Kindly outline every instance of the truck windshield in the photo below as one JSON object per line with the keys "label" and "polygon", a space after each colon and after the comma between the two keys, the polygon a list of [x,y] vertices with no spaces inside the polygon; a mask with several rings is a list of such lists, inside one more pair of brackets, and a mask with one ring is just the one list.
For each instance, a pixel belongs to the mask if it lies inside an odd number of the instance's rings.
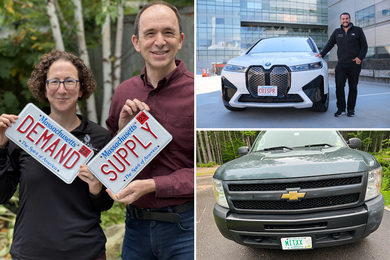
{"label": "truck windshield", "polygon": [[282,130],[283,131],[267,131],[261,132],[258,138],[253,146],[252,152],[264,150],[266,151],[274,147],[282,147],[301,148],[320,147],[324,148],[335,147],[344,147],[345,143],[343,139],[337,131],[323,130],[325,131],[295,130],[290,130],[286,131]]}

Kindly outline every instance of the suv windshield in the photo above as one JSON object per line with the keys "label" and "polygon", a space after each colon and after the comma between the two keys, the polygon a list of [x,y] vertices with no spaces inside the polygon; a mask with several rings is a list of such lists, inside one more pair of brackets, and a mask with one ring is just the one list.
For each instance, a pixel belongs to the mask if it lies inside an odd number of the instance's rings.
{"label": "suv windshield", "polygon": [[336,147],[342,147],[346,146],[342,138],[337,131],[325,131],[291,130],[286,131],[267,131],[261,132],[258,138],[253,146],[252,152],[261,151],[268,151],[272,149],[287,148],[287,149],[300,148],[315,147],[319,148]]}
{"label": "suv windshield", "polygon": [[260,53],[275,52],[315,52],[314,47],[310,46],[309,39],[301,38],[297,38],[292,37],[288,38],[274,38],[264,39],[260,41],[250,50],[248,54]]}

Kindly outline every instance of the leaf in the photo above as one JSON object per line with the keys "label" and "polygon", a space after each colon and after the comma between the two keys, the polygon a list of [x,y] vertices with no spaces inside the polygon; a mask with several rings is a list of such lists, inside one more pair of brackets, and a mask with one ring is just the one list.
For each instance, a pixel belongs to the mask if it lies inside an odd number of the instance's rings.
{"label": "leaf", "polygon": [[16,95],[10,91],[5,91],[4,93],[4,97],[3,102],[4,100],[4,105],[8,108],[13,108],[18,106],[19,104],[19,102]]}
{"label": "leaf", "polygon": [[36,36],[31,36],[30,39],[34,40],[34,41],[38,39]]}
{"label": "leaf", "polygon": [[6,4],[6,7],[7,11],[13,14],[15,13],[12,6],[14,4],[12,3],[8,4]]}
{"label": "leaf", "polygon": [[33,49],[39,46],[40,44],[41,43],[36,43],[30,47],[32,48],[30,49]]}

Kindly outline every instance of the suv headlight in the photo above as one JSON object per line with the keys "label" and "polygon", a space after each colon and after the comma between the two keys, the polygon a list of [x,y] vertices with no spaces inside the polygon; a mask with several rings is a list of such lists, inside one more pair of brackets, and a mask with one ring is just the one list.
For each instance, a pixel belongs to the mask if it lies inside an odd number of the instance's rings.
{"label": "suv headlight", "polygon": [[229,207],[227,202],[223,187],[222,181],[217,179],[214,179],[213,177],[213,189],[216,199],[217,202],[220,206],[228,208]]}
{"label": "suv headlight", "polygon": [[381,191],[382,181],[382,167],[378,168],[368,172],[368,178],[366,192],[365,201],[372,199],[379,195]]}
{"label": "suv headlight", "polygon": [[246,70],[248,68],[243,66],[239,66],[228,64],[226,64],[223,69],[223,70],[233,72],[241,73],[245,73]]}
{"label": "suv headlight", "polygon": [[321,69],[322,67],[322,63],[321,61],[319,62],[312,63],[299,65],[294,66],[290,66],[290,68],[292,72],[301,71],[313,70],[317,69]]}

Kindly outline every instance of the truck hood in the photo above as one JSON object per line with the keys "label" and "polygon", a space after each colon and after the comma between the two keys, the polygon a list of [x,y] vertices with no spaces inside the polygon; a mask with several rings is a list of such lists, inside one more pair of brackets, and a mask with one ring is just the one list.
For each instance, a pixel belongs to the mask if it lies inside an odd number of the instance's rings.
{"label": "truck hood", "polygon": [[225,180],[244,180],[265,179],[288,178],[316,176],[334,174],[359,172],[371,170],[380,166],[373,156],[364,152],[343,147],[334,147],[325,149],[313,149],[265,152],[254,152],[229,162],[219,167],[214,174],[214,178]]}

